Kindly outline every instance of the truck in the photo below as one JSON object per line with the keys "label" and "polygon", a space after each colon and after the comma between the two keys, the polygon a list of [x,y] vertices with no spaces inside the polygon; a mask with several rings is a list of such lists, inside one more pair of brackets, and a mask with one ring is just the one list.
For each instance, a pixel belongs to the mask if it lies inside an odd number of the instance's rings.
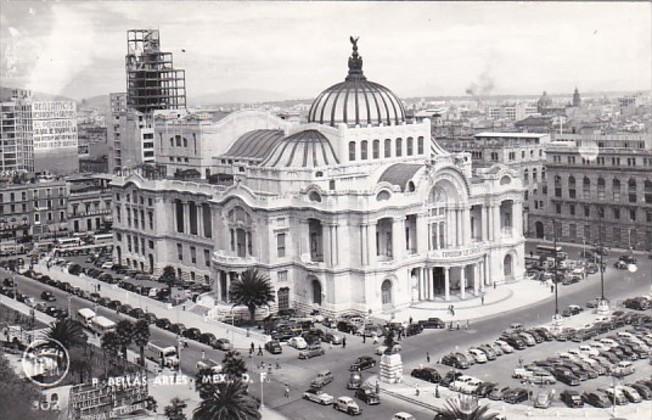
{"label": "truck", "polygon": [[96,317],[96,313],[92,310],[88,308],[82,308],[78,310],[78,318],[81,323],[88,328],[90,329],[92,320]]}
{"label": "truck", "polygon": [[116,323],[105,317],[101,316],[94,316],[90,322],[89,328],[93,331],[100,335],[103,335],[108,332],[115,332],[116,328]]}
{"label": "truck", "polygon": [[145,356],[146,358],[156,362],[161,365],[161,363],[164,367],[173,368],[178,367],[179,363],[179,359],[176,348],[173,346],[165,346],[159,343],[149,341],[145,348]]}

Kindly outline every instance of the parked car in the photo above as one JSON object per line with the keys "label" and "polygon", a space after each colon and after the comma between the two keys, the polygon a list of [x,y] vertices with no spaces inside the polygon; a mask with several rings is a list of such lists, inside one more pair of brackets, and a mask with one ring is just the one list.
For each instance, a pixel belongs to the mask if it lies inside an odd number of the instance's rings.
{"label": "parked car", "polygon": [[580,408],[584,406],[584,402],[580,393],[574,390],[564,390],[560,395],[560,399],[567,407],[574,408]]}
{"label": "parked car", "polygon": [[288,341],[288,345],[295,348],[300,350],[305,349],[309,346],[308,345],[302,336],[296,336],[291,338]]}
{"label": "parked car", "polygon": [[446,373],[442,379],[441,378],[440,385],[441,385],[445,387],[449,387],[451,383],[453,383],[459,377],[463,375],[461,372],[455,370],[451,370]]}
{"label": "parked car", "polygon": [[186,338],[193,340],[198,340],[202,333],[201,332],[198,328],[193,327],[184,331],[182,335]]}
{"label": "parked car", "polygon": [[481,350],[477,348],[472,348],[467,352],[469,352],[475,361],[475,362],[480,363],[486,363],[488,359],[487,358],[486,354]]}
{"label": "parked car", "polygon": [[334,408],[339,411],[344,412],[350,415],[359,415],[362,413],[362,409],[358,405],[351,397],[346,396],[342,396],[337,399],[333,405]]}
{"label": "parked car", "polygon": [[629,402],[634,403],[638,403],[642,401],[643,399],[636,389],[630,386],[625,385],[621,387],[623,393]]}
{"label": "parked car", "polygon": [[369,356],[359,356],[349,368],[349,371],[364,370],[375,367],[376,365],[376,361],[373,357]]}
{"label": "parked car", "polygon": [[517,404],[528,400],[528,390],[521,388],[515,388],[510,391],[504,396],[503,400],[508,403],[513,404]]}
{"label": "parked car", "polygon": [[488,397],[490,400],[499,401],[503,399],[505,395],[509,393],[512,389],[509,387],[504,387],[502,388],[496,388],[489,393]]}
{"label": "parked car", "polygon": [[611,407],[611,403],[607,395],[598,391],[590,392],[587,391],[582,394],[582,398],[584,402],[597,408],[606,408]]}
{"label": "parked car", "polygon": [[337,323],[337,330],[343,332],[351,334],[356,334],[358,330],[358,327],[349,321],[345,320],[342,320]]}
{"label": "parked car", "polygon": [[425,320],[422,320],[418,321],[418,324],[422,325],[424,329],[441,329],[445,328],[446,325],[444,321],[437,317],[432,317]]}
{"label": "parked car", "polygon": [[213,346],[216,350],[217,349],[224,351],[229,351],[233,349],[233,346],[229,339],[223,338],[218,338]]}
{"label": "parked car", "polygon": [[334,401],[334,397],[331,395],[318,389],[312,388],[303,393],[303,397],[304,399],[324,405],[331,405]]}
{"label": "parked car", "polygon": [[320,388],[332,382],[334,378],[332,372],[329,370],[321,370],[317,375],[311,382],[311,387],[314,388]]}
{"label": "parked car", "polygon": [[211,333],[203,333],[198,337],[198,341],[204,344],[206,344],[212,347],[214,343],[215,343],[217,339],[215,335]]}
{"label": "parked car", "polygon": [[338,335],[328,332],[326,332],[320,339],[324,342],[330,343],[333,345],[338,345],[342,344],[342,337]]}
{"label": "parked car", "polygon": [[449,353],[443,357],[441,363],[458,369],[467,369],[470,365],[464,356],[458,353]]}
{"label": "parked car", "polygon": [[364,387],[358,389],[355,393],[355,397],[366,403],[368,405],[376,405],[380,404],[380,399],[377,393],[373,390],[369,388]]}
{"label": "parked car", "polygon": [[502,340],[498,340],[494,343],[500,348],[503,353],[508,354],[513,353],[514,349],[513,347],[506,342]]}
{"label": "parked car", "polygon": [[282,352],[282,348],[279,341],[277,340],[271,340],[265,343],[265,349],[272,354],[281,354]]}
{"label": "parked car", "polygon": [[544,409],[549,408],[552,402],[552,396],[551,391],[547,390],[542,390],[535,395],[534,400],[534,407],[537,408],[542,408]]}
{"label": "parked car", "polygon": [[421,324],[415,323],[417,324],[409,324],[405,332],[406,336],[412,336],[417,335],[423,332],[424,326]]}
{"label": "parked car", "polygon": [[42,300],[44,300],[48,302],[51,302],[56,301],[56,298],[51,292],[47,291],[43,291],[40,296]]}
{"label": "parked car", "polygon": [[306,348],[302,350],[300,350],[298,357],[300,359],[308,359],[324,355],[325,353],[324,349],[318,344],[316,345],[311,345]]}
{"label": "parked car", "polygon": [[436,369],[428,367],[422,368],[416,368],[411,371],[411,376],[420,379],[433,383],[437,383],[441,382],[441,376]]}

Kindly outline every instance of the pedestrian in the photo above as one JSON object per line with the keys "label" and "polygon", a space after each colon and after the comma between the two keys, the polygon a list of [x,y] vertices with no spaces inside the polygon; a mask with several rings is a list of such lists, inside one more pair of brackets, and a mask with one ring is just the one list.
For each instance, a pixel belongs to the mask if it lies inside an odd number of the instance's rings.
{"label": "pedestrian", "polygon": [[530,257],[533,257],[533,251],[530,251]]}
{"label": "pedestrian", "polygon": [[253,353],[255,350],[255,343],[252,341],[250,344],[250,353]]}
{"label": "pedestrian", "polygon": [[429,364],[431,360],[429,352],[427,352],[426,357],[427,363]]}
{"label": "pedestrian", "polygon": [[409,324],[412,324],[413,323],[413,319],[411,315],[409,318]]}
{"label": "pedestrian", "polygon": [[523,365],[523,358],[521,357],[519,357],[518,362],[519,363],[519,367],[521,367],[522,369]]}
{"label": "pedestrian", "polygon": [[332,341],[329,341],[329,348],[332,349]]}
{"label": "pedestrian", "polygon": [[485,297],[483,294],[481,297],[481,304],[484,305],[485,301]]}
{"label": "pedestrian", "polygon": [[451,306],[452,316],[455,316],[455,311],[454,306]]}
{"label": "pedestrian", "polygon": [[496,284],[494,280],[493,284],[493,288],[496,289]]}
{"label": "pedestrian", "polygon": [[346,348],[346,337],[343,337],[342,342],[342,347],[343,349]]}
{"label": "pedestrian", "polygon": [[290,389],[288,384],[286,384],[285,387],[284,393],[284,397],[289,399],[290,395]]}
{"label": "pedestrian", "polygon": [[261,356],[263,356],[263,350],[261,345],[259,345],[258,351],[258,355]]}
{"label": "pedestrian", "polygon": [[553,293],[554,293],[554,284],[551,284],[550,288],[550,292]]}
{"label": "pedestrian", "polygon": [[415,389],[415,393],[418,398],[420,394],[420,390],[418,384],[417,384]]}
{"label": "pedestrian", "polygon": [[458,321],[456,325],[456,329],[459,330],[460,330],[460,322]]}
{"label": "pedestrian", "polygon": [[376,383],[375,388],[376,394],[380,394],[380,388],[379,383],[377,380]]}
{"label": "pedestrian", "polygon": [[435,391],[435,398],[439,398],[440,397],[439,390],[439,384],[436,384]]}
{"label": "pedestrian", "polygon": [[362,335],[363,343],[364,345],[366,342],[366,334],[363,333]]}

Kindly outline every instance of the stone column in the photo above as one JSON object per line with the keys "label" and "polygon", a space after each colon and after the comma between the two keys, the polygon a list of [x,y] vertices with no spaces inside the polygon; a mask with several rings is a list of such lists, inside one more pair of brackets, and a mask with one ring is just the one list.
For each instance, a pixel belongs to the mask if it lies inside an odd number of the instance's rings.
{"label": "stone column", "polygon": [[324,262],[327,267],[332,267],[332,256],[333,252],[332,239],[332,224],[323,224],[323,230],[322,228],[323,236],[323,242],[324,248],[323,250]]}
{"label": "stone column", "polygon": [[338,225],[334,225],[334,266],[340,265],[339,264],[340,260],[339,255],[339,245],[340,247],[339,240],[339,227]]}
{"label": "stone column", "polygon": [[225,302],[229,303],[229,294],[231,283],[231,281],[233,274],[232,272],[228,272],[226,276],[226,287],[225,298]]}
{"label": "stone column", "polygon": [[431,268],[426,268],[426,277],[428,296],[428,300],[433,300],[434,298],[434,293],[432,281],[432,277]]}
{"label": "stone column", "polygon": [[222,290],[221,288],[222,272],[223,271],[219,270],[216,273],[216,294],[217,298],[216,301],[221,303],[222,299]]}
{"label": "stone column", "polygon": [[485,291],[486,273],[486,265],[485,261],[486,259],[486,255],[485,255],[480,263],[480,291],[483,292]]}
{"label": "stone column", "polygon": [[465,266],[463,265],[460,270],[460,297],[461,299],[465,299],[465,295],[466,291],[465,292],[466,285],[466,281]]}
{"label": "stone column", "polygon": [[404,218],[401,217],[393,218],[392,231],[393,258],[393,260],[399,260],[404,258],[406,245],[405,230],[404,232],[405,227]]}
{"label": "stone column", "polygon": [[488,238],[487,231],[487,216],[486,207],[484,204],[481,208],[481,222],[480,239],[485,242]]}
{"label": "stone column", "polygon": [[479,292],[479,280],[480,273],[479,266],[480,262],[473,264],[474,270],[473,272],[474,276],[474,295],[477,296]]}
{"label": "stone column", "polygon": [[413,234],[416,234],[416,243],[417,255],[424,255],[429,250],[428,243],[430,240],[430,232],[429,225],[426,218],[426,213],[419,213],[416,217],[416,232]]}
{"label": "stone column", "polygon": [[445,278],[445,300],[448,301],[450,300],[450,267],[446,267],[444,268]]}
{"label": "stone column", "polygon": [[368,262],[369,265],[375,265],[378,260],[377,255],[378,254],[377,247],[376,239],[377,225],[377,221],[371,221],[368,226],[367,242],[368,246],[368,253],[369,257]]}
{"label": "stone column", "polygon": [[432,249],[436,249],[435,250],[439,249],[439,222],[437,222],[432,224],[433,229],[432,230],[432,234],[431,239],[432,237]]}
{"label": "stone column", "polygon": [[359,225],[360,247],[359,245],[360,253],[360,262],[361,266],[366,266],[368,261],[367,256],[367,245],[366,247],[367,239],[367,225],[363,223]]}
{"label": "stone column", "polygon": [[494,236],[494,240],[501,238],[502,234],[501,229],[500,210],[500,206],[501,205],[497,204],[493,206],[494,214],[493,218],[495,235]]}
{"label": "stone column", "polygon": [[468,246],[469,245],[471,244],[471,224],[470,209],[471,208],[467,207],[463,210],[463,226],[465,234],[464,235],[464,240],[465,238],[464,244]]}

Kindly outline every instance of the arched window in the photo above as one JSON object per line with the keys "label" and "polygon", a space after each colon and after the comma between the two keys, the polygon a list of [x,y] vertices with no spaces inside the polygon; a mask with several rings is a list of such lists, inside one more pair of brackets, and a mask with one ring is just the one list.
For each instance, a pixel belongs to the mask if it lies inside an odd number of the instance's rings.
{"label": "arched window", "polygon": [[363,140],[360,144],[360,152],[361,160],[367,160],[368,158],[368,142],[367,140]]}
{"label": "arched window", "polygon": [[417,140],[417,153],[420,155],[424,153],[424,139],[421,135]]}
{"label": "arched window", "polygon": [[385,280],[381,286],[382,303],[385,307],[392,304],[392,284],[390,280]]}
{"label": "arched window", "polygon": [[568,181],[569,197],[572,199],[576,198],[576,181],[573,175],[569,176]]}
{"label": "arched window", "polygon": [[637,187],[636,180],[632,178],[630,178],[628,182],[628,192],[629,200],[627,200],[631,203],[636,203],[637,201],[637,196],[636,189]]}
{"label": "arched window", "polygon": [[235,252],[237,256],[244,257],[247,255],[252,255],[252,236],[253,224],[251,216],[241,207],[237,206],[228,212],[228,219],[230,238],[231,250]]}
{"label": "arched window", "polygon": [[532,171],[532,178],[533,182],[538,182],[537,169],[538,168],[533,168]]}
{"label": "arched window", "polygon": [[374,140],[372,146],[372,157],[373,159],[377,159],[379,158],[380,150],[379,152],[380,146],[380,141],[378,140]]}
{"label": "arched window", "polygon": [[605,198],[605,183],[606,185],[604,178],[600,177],[598,179],[598,199],[600,200],[604,200]]}
{"label": "arched window", "polygon": [[321,305],[322,303],[322,288],[320,283],[318,280],[314,279],[312,282],[313,302],[314,304]]}
{"label": "arched window", "polygon": [[319,193],[315,191],[313,191],[309,193],[309,200],[315,202],[321,202],[322,200],[322,199]]}
{"label": "arched window", "polygon": [[386,158],[390,158],[391,156],[391,139],[385,139],[384,144],[384,157]]}
{"label": "arched window", "polygon": [[590,198],[590,189],[591,183],[589,178],[588,177],[584,177],[583,182],[583,198],[586,199]]}
{"label": "arched window", "polygon": [[413,181],[409,181],[408,184],[408,191],[410,192],[414,192],[415,190],[415,185]]}
{"label": "arched window", "polygon": [[619,180],[620,179],[613,179],[612,184],[613,201],[620,201],[621,197],[621,184]]}
{"label": "arched window", "polygon": [[407,156],[412,156],[413,154],[413,139],[412,137],[408,137],[407,140],[407,147],[406,145],[407,151]]}
{"label": "arched window", "polygon": [[389,199],[391,195],[388,191],[384,190],[382,191],[381,191],[377,194],[376,199],[378,201],[384,201]]}
{"label": "arched window", "polygon": [[652,204],[652,181],[646,180],[644,183],[645,202],[648,204]]}
{"label": "arched window", "polygon": [[395,156],[397,157],[401,157],[402,155],[402,140],[401,138],[397,138],[396,140],[395,151]]}
{"label": "arched window", "polygon": [[355,142],[351,141],[350,143],[349,141],[349,161],[355,161],[356,157]]}
{"label": "arched window", "polygon": [[504,275],[507,279],[508,278],[512,276],[513,269],[512,264],[513,264],[513,260],[511,254],[507,254],[504,259]]}
{"label": "arched window", "polygon": [[527,168],[525,168],[523,173],[524,183],[527,184],[529,183],[529,172]]}

